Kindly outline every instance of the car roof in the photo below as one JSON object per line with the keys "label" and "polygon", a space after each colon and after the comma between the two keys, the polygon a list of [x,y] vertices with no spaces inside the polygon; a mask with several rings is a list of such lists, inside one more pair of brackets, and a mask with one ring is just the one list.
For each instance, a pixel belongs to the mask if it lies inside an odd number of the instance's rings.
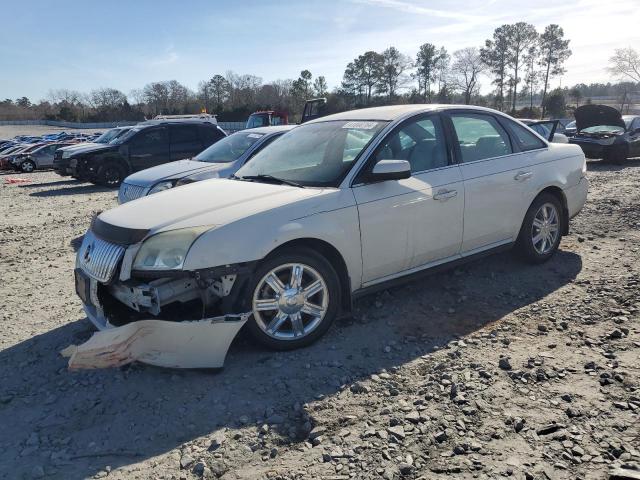
{"label": "car roof", "polygon": [[326,116],[305,123],[316,123],[325,121],[342,120],[368,120],[391,121],[401,118],[409,114],[414,113],[459,109],[472,110],[491,113],[501,113],[488,108],[466,105],[436,104],[408,104],[406,105],[397,105],[367,108],[348,111]]}
{"label": "car roof", "polygon": [[298,125],[292,124],[294,125],[288,125],[266,126],[240,130],[239,132],[249,133],[253,133],[266,134],[278,132],[288,131],[297,126]]}

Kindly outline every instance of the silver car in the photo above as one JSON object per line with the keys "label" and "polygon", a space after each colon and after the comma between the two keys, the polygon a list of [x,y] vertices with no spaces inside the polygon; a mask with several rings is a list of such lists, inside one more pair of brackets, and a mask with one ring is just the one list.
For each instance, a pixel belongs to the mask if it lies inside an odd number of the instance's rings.
{"label": "silver car", "polygon": [[175,161],[140,171],[126,177],[120,187],[118,198],[120,204],[182,185],[212,178],[226,178],[233,174],[258,152],[282,135],[292,129],[296,125],[284,125],[248,129],[237,132],[215,143],[192,159]]}
{"label": "silver car", "polygon": [[69,143],[63,142],[56,142],[39,146],[39,147],[24,154],[17,155],[11,162],[14,169],[22,172],[29,173],[37,169],[52,168],[55,152],[60,148],[70,145]]}

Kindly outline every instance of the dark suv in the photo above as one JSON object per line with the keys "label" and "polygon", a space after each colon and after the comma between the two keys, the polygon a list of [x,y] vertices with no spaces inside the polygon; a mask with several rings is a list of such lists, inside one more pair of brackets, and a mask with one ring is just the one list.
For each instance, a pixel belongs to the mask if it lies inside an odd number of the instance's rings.
{"label": "dark suv", "polygon": [[101,148],[73,155],[69,163],[70,173],[76,178],[111,187],[117,187],[125,177],[134,172],[176,160],[193,157],[212,144],[225,137],[226,133],[214,122],[198,120],[154,120],[139,124]]}

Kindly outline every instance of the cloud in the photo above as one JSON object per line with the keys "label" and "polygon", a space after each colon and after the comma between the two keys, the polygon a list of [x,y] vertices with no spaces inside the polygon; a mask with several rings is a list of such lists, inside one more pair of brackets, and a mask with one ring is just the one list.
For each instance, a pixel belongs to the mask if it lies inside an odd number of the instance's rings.
{"label": "cloud", "polygon": [[148,67],[164,67],[176,63],[180,58],[177,52],[176,53],[172,44],[166,48],[165,52],[162,56],[148,60],[146,63]]}

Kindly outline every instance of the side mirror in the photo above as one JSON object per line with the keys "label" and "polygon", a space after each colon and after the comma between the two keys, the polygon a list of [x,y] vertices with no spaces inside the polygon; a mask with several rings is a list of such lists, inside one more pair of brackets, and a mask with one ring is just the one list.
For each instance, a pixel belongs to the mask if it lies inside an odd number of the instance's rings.
{"label": "side mirror", "polygon": [[397,180],[409,178],[411,177],[410,163],[405,160],[380,160],[375,165],[371,173],[367,177],[367,181],[372,183],[375,182],[381,182],[389,180]]}

